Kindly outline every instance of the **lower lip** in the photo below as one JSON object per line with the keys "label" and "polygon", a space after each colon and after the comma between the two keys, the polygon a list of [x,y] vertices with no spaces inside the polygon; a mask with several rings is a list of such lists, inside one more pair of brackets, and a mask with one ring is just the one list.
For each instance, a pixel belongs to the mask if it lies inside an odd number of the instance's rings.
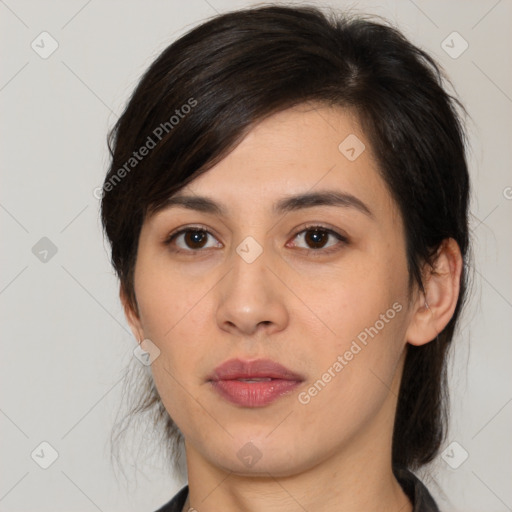
{"label": "lower lip", "polygon": [[213,388],[223,397],[234,404],[246,407],[260,407],[268,405],[282,396],[287,394],[300,385],[301,382],[281,379],[273,379],[270,381],[248,382],[235,380],[226,380],[212,381]]}

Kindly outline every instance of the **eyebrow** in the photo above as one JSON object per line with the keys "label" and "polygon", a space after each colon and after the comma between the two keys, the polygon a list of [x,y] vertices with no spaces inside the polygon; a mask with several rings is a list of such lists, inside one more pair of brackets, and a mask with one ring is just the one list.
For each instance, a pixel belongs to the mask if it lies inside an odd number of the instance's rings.
{"label": "eyebrow", "polygon": [[[362,201],[352,194],[331,190],[323,190],[325,191],[311,192],[296,195],[288,196],[276,202],[273,207],[274,214],[281,214],[313,207],[318,206],[331,206],[355,209],[371,218],[375,217],[368,206]],[[173,207],[180,207],[205,213],[221,216],[227,216],[228,212],[224,206],[205,196],[192,195],[192,196],[178,194],[169,198],[162,206],[161,210],[166,210]]]}

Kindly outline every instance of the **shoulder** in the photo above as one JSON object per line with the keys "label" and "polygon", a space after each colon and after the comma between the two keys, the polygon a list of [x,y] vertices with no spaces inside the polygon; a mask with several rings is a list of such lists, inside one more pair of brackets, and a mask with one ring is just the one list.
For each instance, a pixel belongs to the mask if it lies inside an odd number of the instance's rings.
{"label": "shoulder", "polygon": [[171,500],[156,511],[157,512],[181,512],[183,508],[187,498],[188,494],[188,485],[180,490]]}

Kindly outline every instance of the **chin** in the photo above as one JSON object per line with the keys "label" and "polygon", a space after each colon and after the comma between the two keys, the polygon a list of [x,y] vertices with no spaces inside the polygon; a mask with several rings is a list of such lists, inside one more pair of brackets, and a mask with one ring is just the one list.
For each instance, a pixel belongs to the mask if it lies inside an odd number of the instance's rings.
{"label": "chin", "polygon": [[272,441],[266,433],[259,436],[253,435],[238,435],[227,443],[217,447],[213,451],[211,445],[206,448],[211,463],[224,470],[242,476],[267,477],[271,475],[275,477],[286,477],[302,472],[315,465],[315,461],[304,453],[304,440],[300,441],[300,446],[296,445],[292,440],[291,436],[276,436]]}

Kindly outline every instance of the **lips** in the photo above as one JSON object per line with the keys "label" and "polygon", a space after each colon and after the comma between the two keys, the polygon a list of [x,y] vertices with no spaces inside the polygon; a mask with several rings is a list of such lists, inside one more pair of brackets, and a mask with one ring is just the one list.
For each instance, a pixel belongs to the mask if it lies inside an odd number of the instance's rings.
{"label": "lips", "polygon": [[218,366],[208,379],[215,391],[219,393],[222,397],[230,402],[243,407],[260,407],[268,405],[283,396],[289,393],[297,387],[305,380],[303,376],[290,370],[278,363],[267,359],[263,359],[251,361],[245,361],[238,359],[232,359]]}

